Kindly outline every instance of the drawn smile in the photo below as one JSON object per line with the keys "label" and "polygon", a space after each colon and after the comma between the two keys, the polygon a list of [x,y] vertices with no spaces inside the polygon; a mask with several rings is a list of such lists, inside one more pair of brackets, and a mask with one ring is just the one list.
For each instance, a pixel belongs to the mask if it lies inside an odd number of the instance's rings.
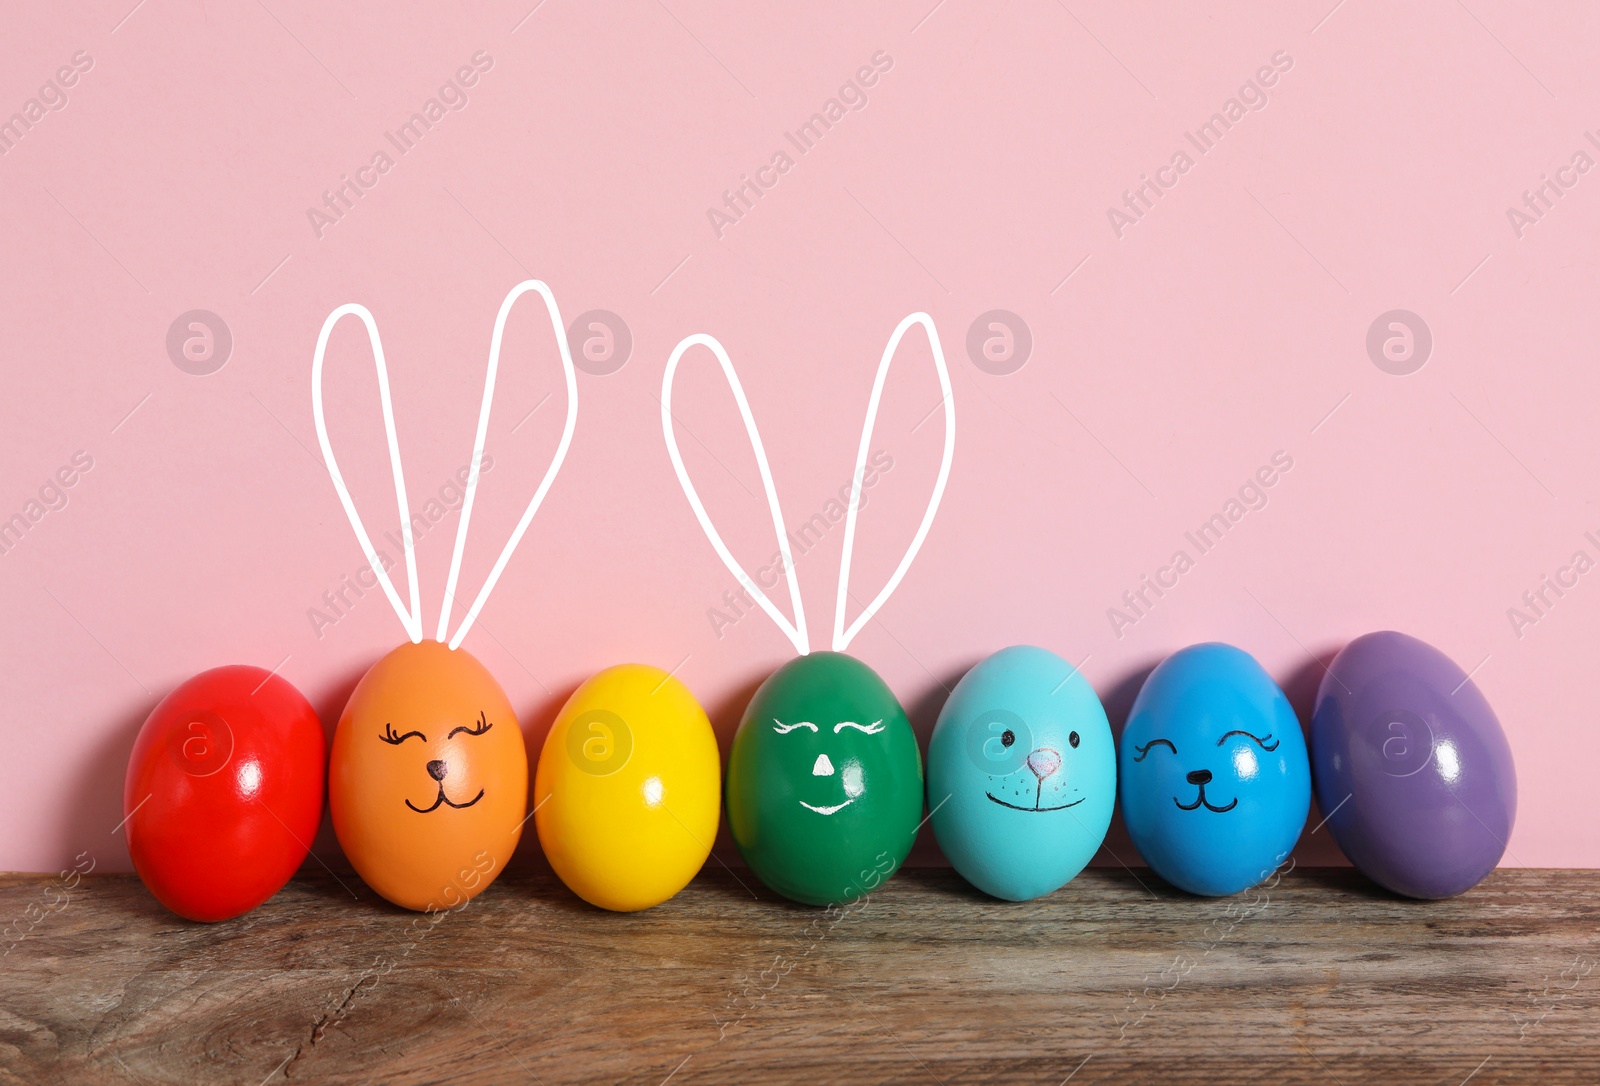
{"label": "drawn smile", "polygon": [[1083,802],[1083,798],[1066,804],[1045,808],[1037,806],[1030,808],[1012,804],[986,792],[986,796],[992,801],[1002,806],[1015,810],[1032,813],[1039,813],[1066,809],[1077,805]]}
{"label": "drawn smile", "polygon": [[840,804],[829,806],[815,806],[800,800],[800,805],[812,811],[826,816],[836,813],[854,802],[854,796]]}
{"label": "drawn smile", "polygon": [[1196,799],[1192,804],[1186,805],[1179,802],[1177,797],[1173,797],[1175,805],[1181,810],[1186,811],[1195,810],[1203,805],[1206,809],[1216,813],[1224,813],[1233,809],[1237,804],[1237,796],[1226,805],[1221,807],[1211,804],[1206,798],[1203,783],[1198,785],[1198,794]]}
{"label": "drawn smile", "polygon": [[441,781],[437,796],[433,803],[428,808],[420,808],[411,803],[409,799],[404,800],[407,807],[418,813],[429,813],[437,809],[441,804],[456,809],[463,809],[471,807],[484,797],[484,790],[480,789],[476,796],[467,802],[459,803],[452,801],[446,795]]}

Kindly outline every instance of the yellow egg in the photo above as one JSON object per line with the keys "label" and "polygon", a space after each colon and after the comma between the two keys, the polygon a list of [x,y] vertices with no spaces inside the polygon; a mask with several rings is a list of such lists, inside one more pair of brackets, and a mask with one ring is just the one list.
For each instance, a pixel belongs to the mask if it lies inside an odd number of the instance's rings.
{"label": "yellow egg", "polygon": [[720,761],[716,739],[706,714],[687,687],[660,668],[629,663],[602,670],[577,689],[561,709],[545,741],[535,775],[535,824],[542,847],[554,870],[570,889],[591,904],[617,912],[645,909],[671,898],[691,880],[707,859],[718,828],[720,813]]}

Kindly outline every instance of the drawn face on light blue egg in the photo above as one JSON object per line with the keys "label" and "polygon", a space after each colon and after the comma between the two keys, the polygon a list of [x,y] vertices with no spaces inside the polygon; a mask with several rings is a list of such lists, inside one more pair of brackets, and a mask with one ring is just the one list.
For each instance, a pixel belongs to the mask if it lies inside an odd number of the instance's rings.
{"label": "drawn face on light blue egg", "polygon": [[1166,659],[1151,673],[1135,701],[1120,742],[1118,760],[1122,815],[1135,845],[1157,875],[1194,894],[1217,896],[1239,892],[1268,878],[1290,854],[1305,823],[1311,792],[1308,756],[1300,726],[1284,694],[1251,656],[1229,645],[1210,643],[1188,647]]}
{"label": "drawn face on light blue egg", "polygon": [[1056,890],[1076,875],[1093,856],[1105,836],[1115,803],[1116,767],[1114,744],[1103,708],[1088,681],[1061,657],[1039,647],[1013,646],[988,657],[964,676],[942,709],[929,746],[927,780],[932,826],[942,850],[958,872],[984,892],[1008,900],[1028,900]]}

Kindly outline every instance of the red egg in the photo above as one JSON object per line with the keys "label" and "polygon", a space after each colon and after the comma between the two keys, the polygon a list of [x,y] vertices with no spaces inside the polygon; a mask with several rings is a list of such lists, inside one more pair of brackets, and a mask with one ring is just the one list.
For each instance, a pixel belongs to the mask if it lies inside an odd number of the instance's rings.
{"label": "red egg", "polygon": [[236,665],[208,670],[181,684],[158,705],[142,727],[130,758],[124,793],[125,832],[133,864],[146,886],[167,908],[188,919],[211,922],[232,918],[257,907],[281,888],[304,860],[321,819],[325,783],[326,753],[324,733],[313,707],[293,685],[259,667]]}

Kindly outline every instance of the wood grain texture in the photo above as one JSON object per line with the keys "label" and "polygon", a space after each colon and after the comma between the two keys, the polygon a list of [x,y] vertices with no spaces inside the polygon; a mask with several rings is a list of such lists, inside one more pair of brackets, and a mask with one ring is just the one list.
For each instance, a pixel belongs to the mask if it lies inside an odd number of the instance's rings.
{"label": "wood grain texture", "polygon": [[950,871],[908,870],[855,907],[836,914],[783,903],[741,871],[706,873],[675,899],[643,914],[611,915],[583,905],[550,876],[505,877],[478,900],[433,922],[385,905],[353,876],[298,878],[259,911],[220,925],[189,924],[166,913],[132,876],[89,876],[64,898],[55,879],[0,877],[0,919],[14,917],[0,974],[0,1081],[98,1083],[444,1082],[829,1083],[1238,1083],[1587,1083],[1600,1081],[1600,871],[1502,871],[1461,899],[1424,904],[1391,897],[1347,869],[1292,871],[1269,890],[1218,901],[1180,895],[1149,874],[1093,869],[1045,900],[1015,905],[981,897]]}

